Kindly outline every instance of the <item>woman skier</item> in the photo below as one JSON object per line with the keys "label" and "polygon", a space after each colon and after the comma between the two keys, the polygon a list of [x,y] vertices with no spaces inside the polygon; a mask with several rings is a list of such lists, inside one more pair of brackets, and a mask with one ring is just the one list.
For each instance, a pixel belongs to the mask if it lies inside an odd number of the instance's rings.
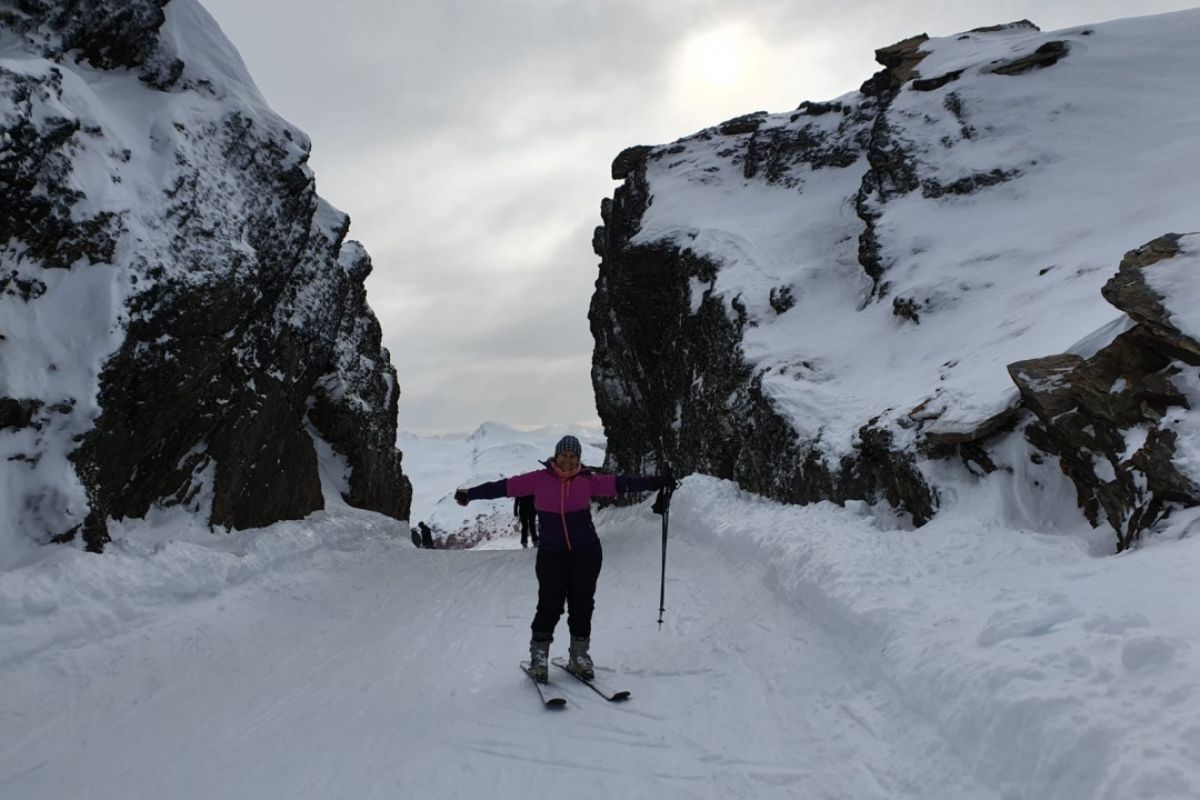
{"label": "woman skier", "polygon": [[455,499],[462,506],[473,500],[533,495],[540,534],[536,564],[539,585],[537,610],[531,626],[530,671],[535,681],[548,682],[549,650],[555,628],[567,603],[570,638],[568,669],[588,680],[594,679],[594,668],[589,652],[594,595],[602,561],[602,549],[589,511],[592,497],[614,497],[622,493],[654,491],[661,488],[671,479],[659,477],[630,477],[596,473],[580,463],[581,445],[576,437],[568,435],[558,441],[553,459],[546,462],[543,469],[455,491]]}

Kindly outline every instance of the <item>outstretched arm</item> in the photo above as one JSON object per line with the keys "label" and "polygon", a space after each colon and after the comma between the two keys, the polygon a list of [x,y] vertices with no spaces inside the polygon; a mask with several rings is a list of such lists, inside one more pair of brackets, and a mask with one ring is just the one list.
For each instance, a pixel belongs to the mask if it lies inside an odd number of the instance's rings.
{"label": "outstretched arm", "polygon": [[466,489],[460,489],[455,492],[455,501],[464,506],[472,500],[487,499],[495,499],[503,497],[517,497],[532,494],[534,477],[538,472],[531,472],[477,485]]}
{"label": "outstretched arm", "polygon": [[620,494],[636,492],[645,492],[659,490],[664,484],[663,478],[656,476],[615,476],[616,492]]}
{"label": "outstretched arm", "polygon": [[626,476],[600,475],[593,484],[593,497],[614,497],[620,494],[645,492],[658,490],[665,485],[664,478],[657,476]]}
{"label": "outstretched arm", "polygon": [[501,479],[465,489],[459,488],[455,494],[455,501],[464,506],[472,500],[485,499],[494,499],[506,496],[505,488],[508,479]]}
{"label": "outstretched arm", "polygon": [[615,496],[619,494],[664,490],[669,493],[678,486],[669,463],[661,466],[661,473],[656,476],[602,476],[602,480],[597,483],[595,495],[600,496]]}

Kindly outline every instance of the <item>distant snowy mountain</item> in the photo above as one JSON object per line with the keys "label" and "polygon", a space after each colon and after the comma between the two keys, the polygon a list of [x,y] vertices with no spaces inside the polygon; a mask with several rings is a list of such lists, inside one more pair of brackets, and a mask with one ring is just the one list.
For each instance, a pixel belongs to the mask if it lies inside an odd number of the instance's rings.
{"label": "distant snowy mountain", "polygon": [[171,506],[192,510],[213,526],[245,529],[303,517],[325,505],[319,463],[348,503],[406,519],[410,490],[394,446],[398,384],[363,286],[372,262],[359,244],[345,239],[350,219],[317,196],[306,135],[272,113],[234,49],[196,0],[64,0],[32,3],[0,2],[0,555],[0,568],[21,560],[35,543],[73,540],[99,551],[110,538],[109,524]]}
{"label": "distant snowy mountain", "polygon": [[582,461],[587,466],[601,466],[605,459],[603,434],[598,430],[579,425],[555,425],[525,431],[488,421],[471,433],[461,435],[425,436],[404,432],[398,437],[398,445],[406,454],[406,466],[414,487],[411,518],[413,525],[424,519],[431,527],[440,544],[488,548],[519,547],[519,529],[515,524],[512,500],[481,501],[464,508],[454,502],[452,496],[457,487],[473,485],[539,469],[544,461],[552,457],[555,444],[564,434],[576,435],[583,447]]}
{"label": "distant snowy mountain", "polygon": [[919,526],[936,514],[948,489],[1018,465],[1000,455],[1057,463],[1076,484],[1079,504],[1091,523],[1111,525],[1121,549],[1175,508],[1200,503],[1195,400],[1199,396],[1200,332],[1191,325],[1200,276],[1200,238],[1180,234],[1200,229],[1199,161],[1200,9],[1044,33],[1027,21],[936,39],[916,37],[875,53],[884,68],[854,93],[785,113],[745,115],[663,146],[630,148],[613,163],[613,177],[625,182],[604,205],[593,245],[603,260],[590,314],[595,342],[593,381],[609,440],[609,465],[628,470],[651,468],[661,452],[690,470],[733,479],[747,489],[790,502],[886,500]]}

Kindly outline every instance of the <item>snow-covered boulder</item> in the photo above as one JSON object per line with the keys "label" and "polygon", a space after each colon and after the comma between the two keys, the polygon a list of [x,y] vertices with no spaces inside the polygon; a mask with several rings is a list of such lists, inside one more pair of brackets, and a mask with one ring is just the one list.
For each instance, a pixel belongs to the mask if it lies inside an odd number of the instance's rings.
{"label": "snow-covered boulder", "polygon": [[1126,254],[1118,273],[1103,288],[1103,295],[1137,322],[1090,358],[1067,353],[1014,363],[1008,367],[1026,405],[1039,419],[1025,430],[1034,445],[1059,457],[1062,468],[1077,486],[1080,505],[1094,525],[1107,522],[1118,532],[1118,549],[1126,548],[1167,513],[1173,504],[1200,505],[1200,472],[1197,468],[1198,422],[1196,411],[1200,398],[1200,315],[1196,310],[1200,295],[1200,235],[1168,235]]}
{"label": "snow-covered boulder", "polygon": [[[804,102],[792,113],[751,113],[665,145],[630,148],[615,159],[612,176],[623,183],[604,203],[593,243],[601,262],[590,316],[595,342],[593,380],[613,468],[650,469],[662,454],[684,468],[733,479],[745,488],[788,502],[886,500],[920,525],[935,515],[945,486],[976,473],[1008,467],[993,444],[1032,422],[1031,393],[1017,390],[1007,366],[1058,353],[1088,360],[1133,324],[1100,293],[1124,253],[1169,231],[1195,230],[1200,201],[1184,165],[1200,163],[1200,106],[1189,101],[1200,64],[1200,10],[1043,33],[1026,20],[942,38],[915,37],[875,53],[884,68],[855,91],[828,102]],[[1160,499],[1191,503],[1190,494]]]}
{"label": "snow-covered boulder", "polygon": [[107,541],[107,520],[143,516],[154,507],[180,505],[206,516],[214,527],[250,528],[304,516],[324,506],[319,460],[350,504],[406,519],[411,492],[394,445],[399,387],[362,285],[372,266],[361,245],[345,239],[350,219],[317,196],[306,136],[270,111],[231,44],[196,0],[0,2],[0,427],[0,549],[13,554],[32,542],[81,538],[94,550]]}

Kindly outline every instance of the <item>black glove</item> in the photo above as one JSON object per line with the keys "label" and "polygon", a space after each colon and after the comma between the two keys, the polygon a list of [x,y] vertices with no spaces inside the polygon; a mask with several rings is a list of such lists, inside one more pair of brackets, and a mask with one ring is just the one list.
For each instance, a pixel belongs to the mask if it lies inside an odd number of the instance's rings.
{"label": "black glove", "polygon": [[662,482],[662,488],[669,493],[674,491],[678,486],[678,482],[675,478],[671,467],[669,463],[663,465],[660,474]]}
{"label": "black glove", "polygon": [[663,464],[660,470],[659,479],[660,485],[659,490],[651,509],[653,513],[660,515],[666,513],[669,507],[672,494],[677,484],[675,480],[669,464]]}
{"label": "black glove", "polygon": [[454,495],[454,498],[457,503],[462,506],[466,506],[469,501],[468,491],[465,489],[457,489]]}

